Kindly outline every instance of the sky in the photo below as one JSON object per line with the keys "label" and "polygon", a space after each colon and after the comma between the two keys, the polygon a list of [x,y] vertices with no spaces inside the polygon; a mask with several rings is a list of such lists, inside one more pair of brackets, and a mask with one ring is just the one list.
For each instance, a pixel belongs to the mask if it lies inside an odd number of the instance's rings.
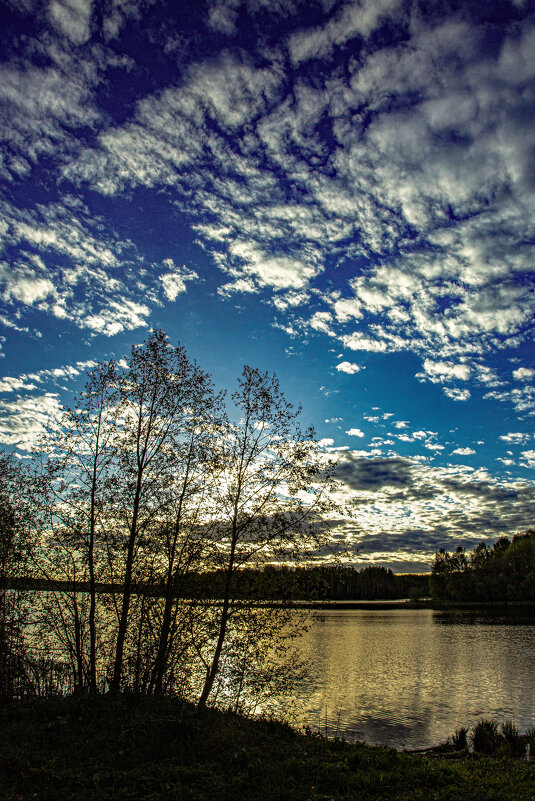
{"label": "sky", "polygon": [[56,424],[62,407],[83,384],[86,370],[100,360],[123,357],[154,328],[162,328],[224,388],[231,388],[245,363],[277,374],[288,399],[303,406],[302,423],[314,425],[324,451],[335,455],[344,500],[352,502],[353,514],[330,520],[334,551],[344,552],[359,567],[375,563],[406,572],[430,570],[436,549],[470,548],[535,524],[535,1],[470,2],[375,0],[45,0],[4,0],[0,5],[0,336],[0,443],[25,461],[44,424]]}

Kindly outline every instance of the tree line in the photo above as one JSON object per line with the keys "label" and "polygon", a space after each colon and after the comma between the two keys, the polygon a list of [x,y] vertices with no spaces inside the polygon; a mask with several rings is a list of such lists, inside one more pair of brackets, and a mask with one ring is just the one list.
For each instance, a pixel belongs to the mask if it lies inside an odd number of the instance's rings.
{"label": "tree line", "polygon": [[[235,600],[248,600],[281,602],[306,601],[421,599],[429,596],[429,574],[394,574],[391,569],[372,565],[359,569],[355,567],[328,561],[321,565],[288,566],[283,564],[241,568],[234,577],[233,592]],[[184,576],[176,590],[179,598],[216,599],[222,596],[225,580],[225,571],[220,569],[190,573]],[[68,589],[73,583],[56,579],[52,583],[46,579],[24,576],[12,578],[9,585],[14,588],[47,590],[52,586]],[[132,593],[163,596],[165,592],[165,585],[156,581],[149,583],[142,581],[132,583]],[[117,584],[96,583],[97,592],[120,592],[123,588]],[[80,592],[89,591],[89,582],[78,581],[75,586]]]}
{"label": "tree line", "polygon": [[511,538],[501,537],[491,547],[482,542],[469,553],[460,546],[452,554],[443,549],[436,554],[430,579],[430,588],[432,597],[438,600],[485,602],[535,602],[535,529],[528,529],[524,534],[516,534]]}
{"label": "tree line", "polygon": [[[6,455],[0,461],[0,587],[0,668],[3,672],[3,695],[13,693],[14,675],[18,675],[18,693],[32,683],[31,668],[21,662],[28,630],[49,656],[62,652],[69,687],[78,692],[128,689],[152,694],[184,690],[195,692],[200,706],[231,683],[240,687],[268,678],[267,651],[291,641],[291,619],[285,613],[233,605],[238,574],[246,565],[257,568],[267,561],[302,560],[325,544],[320,517],[328,510],[333,468],[317,447],[313,430],[300,427],[300,410],[287,401],[275,376],[245,366],[232,395],[217,391],[209,375],[187,357],[184,347],[171,345],[164,331],[153,331],[146,342],[132,348],[129,360],[100,363],[89,373],[85,387],[57,426],[51,426],[37,447],[31,466],[24,470]],[[9,583],[26,575],[45,581],[50,590],[41,594],[7,591]],[[191,578],[203,574],[217,576],[217,593],[198,593]],[[158,586],[159,594],[136,593],[138,586]],[[113,585],[119,592],[99,594],[101,585]]]}

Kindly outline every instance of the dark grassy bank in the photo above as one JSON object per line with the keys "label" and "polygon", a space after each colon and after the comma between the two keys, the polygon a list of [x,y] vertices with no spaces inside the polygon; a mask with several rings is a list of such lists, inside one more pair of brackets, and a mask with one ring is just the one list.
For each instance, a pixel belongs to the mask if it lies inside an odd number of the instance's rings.
{"label": "dark grassy bank", "polygon": [[441,801],[531,801],[535,796],[535,766],[518,761],[476,757],[454,762],[403,753],[300,734],[278,722],[249,720],[234,714],[208,709],[199,714],[194,707],[172,699],[137,699],[122,696],[51,699],[5,708],[0,714],[0,798],[4,801],[93,801],[186,799],[196,801],[264,799],[268,801],[323,799]]}

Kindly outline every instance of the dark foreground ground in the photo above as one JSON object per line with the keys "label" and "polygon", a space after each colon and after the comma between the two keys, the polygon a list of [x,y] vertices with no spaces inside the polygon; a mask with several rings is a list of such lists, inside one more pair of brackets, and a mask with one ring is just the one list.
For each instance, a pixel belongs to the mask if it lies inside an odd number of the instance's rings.
{"label": "dark foreground ground", "polygon": [[535,801],[535,765],[511,759],[500,760],[477,756],[453,761],[441,758],[400,753],[388,748],[378,748],[304,735],[277,721],[256,721],[210,709],[197,713],[193,707],[171,699],[138,699],[123,696],[115,697],[52,699],[8,707],[0,711],[0,801],[153,801],[183,799],[190,801],[283,801],[309,801],[333,799],[392,801]]}

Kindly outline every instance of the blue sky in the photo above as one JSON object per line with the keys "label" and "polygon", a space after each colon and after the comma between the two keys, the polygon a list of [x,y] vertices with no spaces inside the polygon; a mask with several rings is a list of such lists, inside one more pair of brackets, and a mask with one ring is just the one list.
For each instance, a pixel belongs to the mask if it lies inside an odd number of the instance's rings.
{"label": "blue sky", "polygon": [[437,548],[472,545],[533,526],[535,505],[535,295],[535,3],[403,2],[396,0],[215,0],[165,3],[154,0],[7,0],[2,7],[0,81],[1,147],[0,239],[1,325],[0,441],[25,459],[43,424],[54,422],[94,361],[122,356],[159,326],[224,387],[231,388],[244,363],[276,372],[289,399],[303,405],[303,423],[313,423],[326,451],[337,454],[344,499],[354,504],[354,516],[331,521],[333,538],[361,564],[386,564],[397,570],[426,570]]}

